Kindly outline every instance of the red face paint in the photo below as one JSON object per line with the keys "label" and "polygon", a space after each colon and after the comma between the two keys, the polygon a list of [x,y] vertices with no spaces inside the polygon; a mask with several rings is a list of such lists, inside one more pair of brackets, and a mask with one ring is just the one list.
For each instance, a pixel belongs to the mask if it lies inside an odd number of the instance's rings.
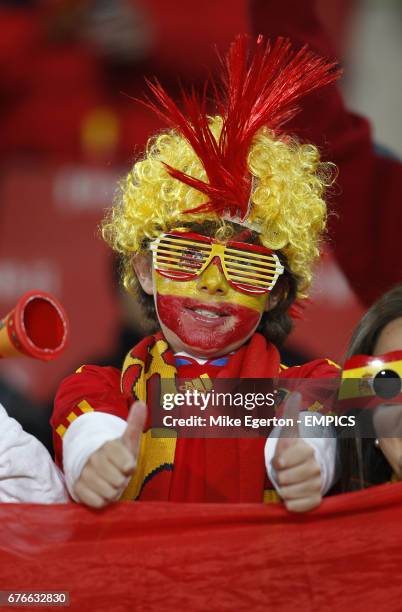
{"label": "red face paint", "polygon": [[156,302],[159,320],[186,345],[202,350],[222,351],[233,344],[245,341],[257,326],[261,316],[260,312],[242,305],[225,302],[213,303],[171,295],[164,295],[157,293]]}

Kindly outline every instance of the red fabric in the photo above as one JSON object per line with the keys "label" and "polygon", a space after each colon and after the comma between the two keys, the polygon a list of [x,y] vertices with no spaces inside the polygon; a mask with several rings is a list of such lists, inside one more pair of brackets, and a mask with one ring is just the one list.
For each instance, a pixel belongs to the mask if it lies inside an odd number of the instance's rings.
{"label": "red fabric", "polygon": [[401,611],[402,584],[399,578],[402,561],[401,526],[402,483],[371,488],[365,491],[326,499],[318,510],[302,515],[290,514],[282,506],[246,505],[139,503],[121,503],[97,512],[72,504],[64,506],[0,505],[0,582],[2,590],[69,590],[71,599],[70,610],[106,612],[132,610],[196,611],[215,610],[291,611],[295,610],[343,612],[351,609],[357,612]]}
{"label": "red fabric", "polygon": [[[173,501],[195,501],[243,503],[248,502],[262,502],[266,479],[264,456],[265,438],[249,439],[230,438],[222,439],[197,439],[179,438],[177,441],[171,491],[169,499]],[[191,376],[198,377],[206,371],[210,377],[214,375],[211,369],[215,370],[215,376],[222,379],[241,378],[272,378],[278,374],[280,362],[278,350],[260,334],[254,334],[250,342],[230,357],[227,365],[220,368],[207,364],[193,366],[194,370]],[[177,376],[185,376],[180,367]],[[147,500],[146,496],[141,499]]]}

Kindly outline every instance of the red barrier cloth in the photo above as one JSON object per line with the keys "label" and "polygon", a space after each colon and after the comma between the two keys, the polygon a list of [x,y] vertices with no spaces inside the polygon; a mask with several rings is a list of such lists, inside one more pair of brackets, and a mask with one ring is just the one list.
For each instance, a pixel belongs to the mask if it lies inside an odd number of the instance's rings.
{"label": "red barrier cloth", "polygon": [[316,611],[375,610],[400,611],[402,606],[402,583],[399,579],[402,565],[402,483],[370,488],[362,492],[328,498],[318,510],[302,515],[288,513],[282,506],[273,505],[141,503],[129,502],[117,504],[102,511],[92,511],[74,504],[63,506],[19,505],[4,504],[0,506],[0,590],[58,590],[70,592],[70,610],[122,611],[127,610],[197,610],[285,610]]}

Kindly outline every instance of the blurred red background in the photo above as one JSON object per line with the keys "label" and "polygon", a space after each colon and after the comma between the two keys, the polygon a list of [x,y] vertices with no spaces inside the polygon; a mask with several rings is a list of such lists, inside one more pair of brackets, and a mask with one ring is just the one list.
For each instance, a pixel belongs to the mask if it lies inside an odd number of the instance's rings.
{"label": "blurred red background", "polygon": [[[30,397],[45,402],[51,398],[60,379],[91,357],[112,352],[121,322],[117,292],[112,288],[110,254],[99,236],[98,225],[106,209],[112,202],[118,178],[124,174],[151,134],[160,127],[156,118],[135,100],[145,92],[144,77],[156,75],[166,86],[175,89],[179,78],[186,84],[198,82],[217,67],[216,48],[223,52],[237,32],[253,30],[250,14],[254,4],[244,0],[207,0],[197,5],[179,0],[132,0],[109,2],[86,0],[8,2],[1,7],[0,80],[3,114],[0,123],[2,138],[0,142],[0,315],[8,313],[22,293],[33,288],[52,292],[64,305],[71,320],[71,340],[65,355],[54,363],[44,364],[28,360],[5,360],[0,363],[0,376]],[[321,261],[312,293],[312,298],[289,341],[289,347],[306,357],[327,356],[336,360],[342,359],[351,330],[364,311],[328,249]],[[351,1],[318,2],[318,9],[341,53]]]}

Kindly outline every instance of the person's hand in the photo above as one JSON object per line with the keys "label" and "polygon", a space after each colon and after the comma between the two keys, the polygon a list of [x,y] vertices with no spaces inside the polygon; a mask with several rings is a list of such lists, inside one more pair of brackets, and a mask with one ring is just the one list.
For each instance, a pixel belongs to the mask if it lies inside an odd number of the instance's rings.
{"label": "person's hand", "polygon": [[373,420],[374,427],[378,440],[377,445],[381,450],[399,480],[402,478],[402,405],[398,404],[392,405],[382,405],[377,408],[374,413]]}
{"label": "person's hand", "polygon": [[128,483],[129,479],[134,472],[136,468],[140,442],[146,419],[146,405],[142,402],[135,402],[131,408],[127,421],[127,427],[121,437],[107,442],[90,456],[74,486],[73,493],[78,500],[88,506],[95,508],[101,508],[114,501],[118,500]]}
{"label": "person's hand", "polygon": [[313,448],[299,438],[298,426],[297,422],[301,406],[301,395],[293,392],[286,401],[283,418],[291,419],[292,425],[283,427],[277,443],[272,465],[276,472],[276,479],[279,486],[279,494],[288,510],[295,512],[303,512],[314,509],[321,503],[321,477],[320,468],[315,458]]}

